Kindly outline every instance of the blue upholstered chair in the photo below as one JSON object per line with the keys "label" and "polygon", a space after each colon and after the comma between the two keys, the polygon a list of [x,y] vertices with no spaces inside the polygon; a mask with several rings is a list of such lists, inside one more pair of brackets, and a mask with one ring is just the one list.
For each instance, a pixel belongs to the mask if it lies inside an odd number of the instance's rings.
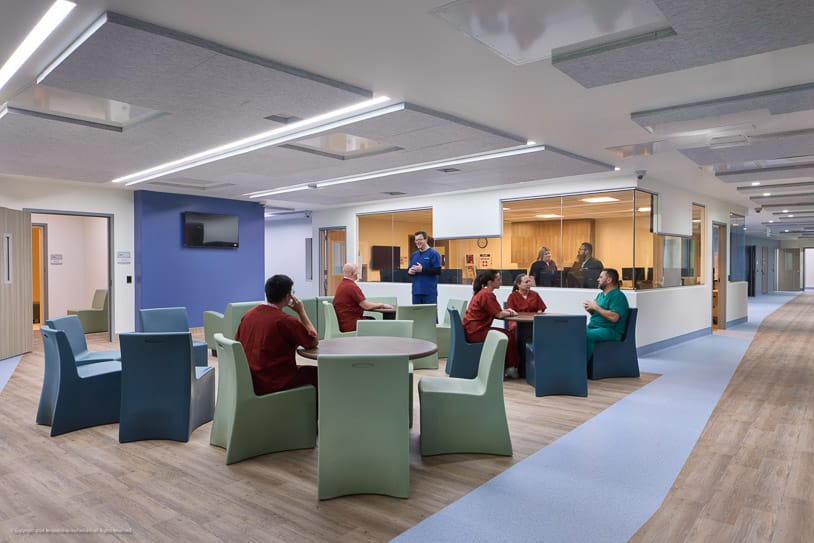
{"label": "blue upholstered chair", "polygon": [[44,325],[41,330],[45,359],[43,384],[36,419],[37,424],[51,426],[51,437],[91,426],[114,423],[119,421],[121,388],[121,362],[115,361],[95,362],[77,366],[65,332]]}
{"label": "blue upholstered chair", "polygon": [[[437,308],[436,304],[405,304],[397,307],[396,315],[396,319],[401,320],[411,320],[414,322],[413,329],[413,338],[426,340],[436,344],[437,340],[436,324],[437,320]],[[439,364],[437,352],[427,356],[412,360],[415,369],[437,369]]]}
{"label": "blue upholstered chair", "polygon": [[624,334],[621,341],[599,341],[595,343],[593,358],[588,362],[588,378],[593,379],[600,379],[612,377],[640,377],[640,372],[638,362],[635,334],[638,308],[630,308]]}
{"label": "blue upholstered chair", "polygon": [[[189,325],[187,311],[185,307],[169,307],[163,308],[140,309],[138,314],[139,316],[139,327],[141,332],[151,333],[158,332],[189,332]],[[206,342],[197,341],[193,341],[193,350],[196,366],[204,367],[208,365],[208,348]]]}
{"label": "blue upholstered chair", "polygon": [[209,443],[226,449],[226,464],[232,464],[248,458],[279,451],[316,447],[316,389],[309,385],[262,395],[255,394],[249,365],[241,344],[218,333],[215,337],[218,347],[218,368],[219,372],[217,401]]}
{"label": "blue upholstered chair", "polygon": [[502,455],[512,455],[512,447],[505,410],[503,387],[504,360],[509,338],[497,331],[489,331],[481,353],[477,376],[473,379],[463,379],[448,377],[422,377],[418,384],[421,423],[420,446],[422,456],[453,453],[476,453]]}
{"label": "blue upholstered chair", "polygon": [[192,354],[191,334],[187,332],[165,332],[161,333],[126,333],[119,336],[122,353],[122,378],[119,441],[124,442],[153,439],[166,439],[187,442],[192,430],[213,419],[215,401],[215,381],[214,368],[195,366]]}
{"label": "blue upholstered chair", "polygon": [[85,335],[80,319],[77,315],[70,315],[62,317],[57,317],[46,321],[46,325],[53,329],[64,331],[77,365],[81,365],[114,360],[120,360],[121,356],[119,350],[96,351],[92,352],[88,351]]}
{"label": "blue upholstered chair", "polygon": [[319,384],[318,391],[319,402],[318,497],[322,500],[350,494],[382,494],[404,498],[408,498],[409,488],[408,370],[408,357],[401,355],[320,355],[318,359]]}
{"label": "blue upholstered chair", "polygon": [[450,316],[450,345],[449,354],[445,370],[452,377],[471,379],[475,377],[478,373],[478,366],[483,345],[483,343],[469,343],[466,339],[461,319],[460,313],[453,307],[449,307],[447,310]]}
{"label": "blue upholstered chair", "polygon": [[336,314],[335,309],[331,301],[321,301],[324,326],[324,338],[326,339],[355,336],[357,331],[341,332],[339,328],[338,318]]}
{"label": "blue upholstered chair", "polygon": [[[444,358],[448,357],[450,347],[451,333],[451,329],[449,313],[445,311],[443,322],[436,325],[438,352],[438,358]],[[453,307],[457,309],[460,315],[464,315],[468,304],[468,300],[464,299],[454,299],[450,298],[447,303],[447,307]]]}
{"label": "blue upholstered chair", "polygon": [[587,354],[586,319],[584,315],[551,315],[542,314],[534,316],[533,329],[533,341],[526,344],[526,381],[535,388],[535,396],[554,395],[564,395],[587,396],[587,379],[586,362]]}

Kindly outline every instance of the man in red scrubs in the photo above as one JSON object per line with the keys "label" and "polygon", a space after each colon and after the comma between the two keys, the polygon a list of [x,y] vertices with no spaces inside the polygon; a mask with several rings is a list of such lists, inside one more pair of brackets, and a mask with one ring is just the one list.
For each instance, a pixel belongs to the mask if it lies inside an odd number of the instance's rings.
{"label": "man in red scrubs", "polygon": [[366,317],[363,316],[364,311],[383,309],[394,309],[392,305],[384,303],[376,303],[368,301],[356,282],[358,278],[358,267],[352,263],[346,263],[343,267],[343,278],[336,290],[333,301],[333,305],[336,312],[340,332],[356,331],[356,322]]}
{"label": "man in red scrubs", "polygon": [[[259,395],[306,385],[317,386],[317,366],[297,365],[295,355],[298,345],[307,348],[316,346],[318,342],[317,333],[306,313],[302,302],[292,294],[293,281],[287,275],[274,275],[265,282],[266,302],[253,308],[243,317],[234,338],[242,344],[250,367],[255,393]],[[295,318],[282,310],[287,306],[294,310],[300,318]]]}

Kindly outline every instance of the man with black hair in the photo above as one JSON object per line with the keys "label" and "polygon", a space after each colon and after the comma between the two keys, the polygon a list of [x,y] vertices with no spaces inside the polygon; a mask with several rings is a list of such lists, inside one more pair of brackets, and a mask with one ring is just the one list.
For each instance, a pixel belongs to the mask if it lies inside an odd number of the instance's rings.
{"label": "man with black hair", "polygon": [[428,245],[428,234],[424,231],[417,231],[414,235],[414,240],[418,250],[411,255],[408,273],[412,278],[412,304],[437,304],[437,287],[442,267],[442,262],[440,254]]}
{"label": "man with black hair", "polygon": [[620,341],[625,331],[629,310],[629,305],[626,297],[619,288],[620,284],[618,270],[611,268],[607,268],[602,270],[597,281],[599,287],[602,291],[596,296],[595,300],[586,300],[583,304],[585,310],[591,314],[587,327],[587,360],[590,361],[593,356],[595,341]]}
{"label": "man with black hair", "polygon": [[[293,282],[287,275],[278,274],[268,279],[265,284],[266,302],[251,309],[242,319],[234,338],[242,344],[250,367],[255,393],[260,395],[306,385],[317,386],[317,366],[301,366],[296,364],[296,351],[299,346],[307,348],[315,347],[318,343],[317,332],[307,316],[302,301],[293,295]],[[282,311],[287,305],[298,314],[299,319]]]}
{"label": "man with black hair", "polygon": [[568,287],[585,288],[596,288],[599,275],[604,267],[601,261],[593,257],[593,248],[591,243],[587,242],[583,242],[579,247],[577,257],[570,269],[566,278]]}

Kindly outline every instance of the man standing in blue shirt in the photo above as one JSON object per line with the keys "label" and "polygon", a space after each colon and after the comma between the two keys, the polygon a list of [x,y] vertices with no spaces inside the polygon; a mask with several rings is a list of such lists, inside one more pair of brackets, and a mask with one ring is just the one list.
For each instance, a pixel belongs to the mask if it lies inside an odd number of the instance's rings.
{"label": "man standing in blue shirt", "polygon": [[408,274],[412,276],[412,304],[437,304],[437,286],[442,266],[441,255],[427,244],[428,234],[424,231],[417,231],[414,235],[416,245],[418,249],[411,256]]}

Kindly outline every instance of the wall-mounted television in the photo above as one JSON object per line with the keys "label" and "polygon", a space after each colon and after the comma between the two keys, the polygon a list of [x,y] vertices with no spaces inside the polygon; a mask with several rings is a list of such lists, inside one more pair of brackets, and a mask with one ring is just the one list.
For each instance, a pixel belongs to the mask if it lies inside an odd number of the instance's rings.
{"label": "wall-mounted television", "polygon": [[235,215],[190,212],[183,212],[183,246],[190,247],[239,248],[239,217]]}
{"label": "wall-mounted television", "polygon": [[400,246],[371,246],[370,270],[398,269],[400,266]]}

